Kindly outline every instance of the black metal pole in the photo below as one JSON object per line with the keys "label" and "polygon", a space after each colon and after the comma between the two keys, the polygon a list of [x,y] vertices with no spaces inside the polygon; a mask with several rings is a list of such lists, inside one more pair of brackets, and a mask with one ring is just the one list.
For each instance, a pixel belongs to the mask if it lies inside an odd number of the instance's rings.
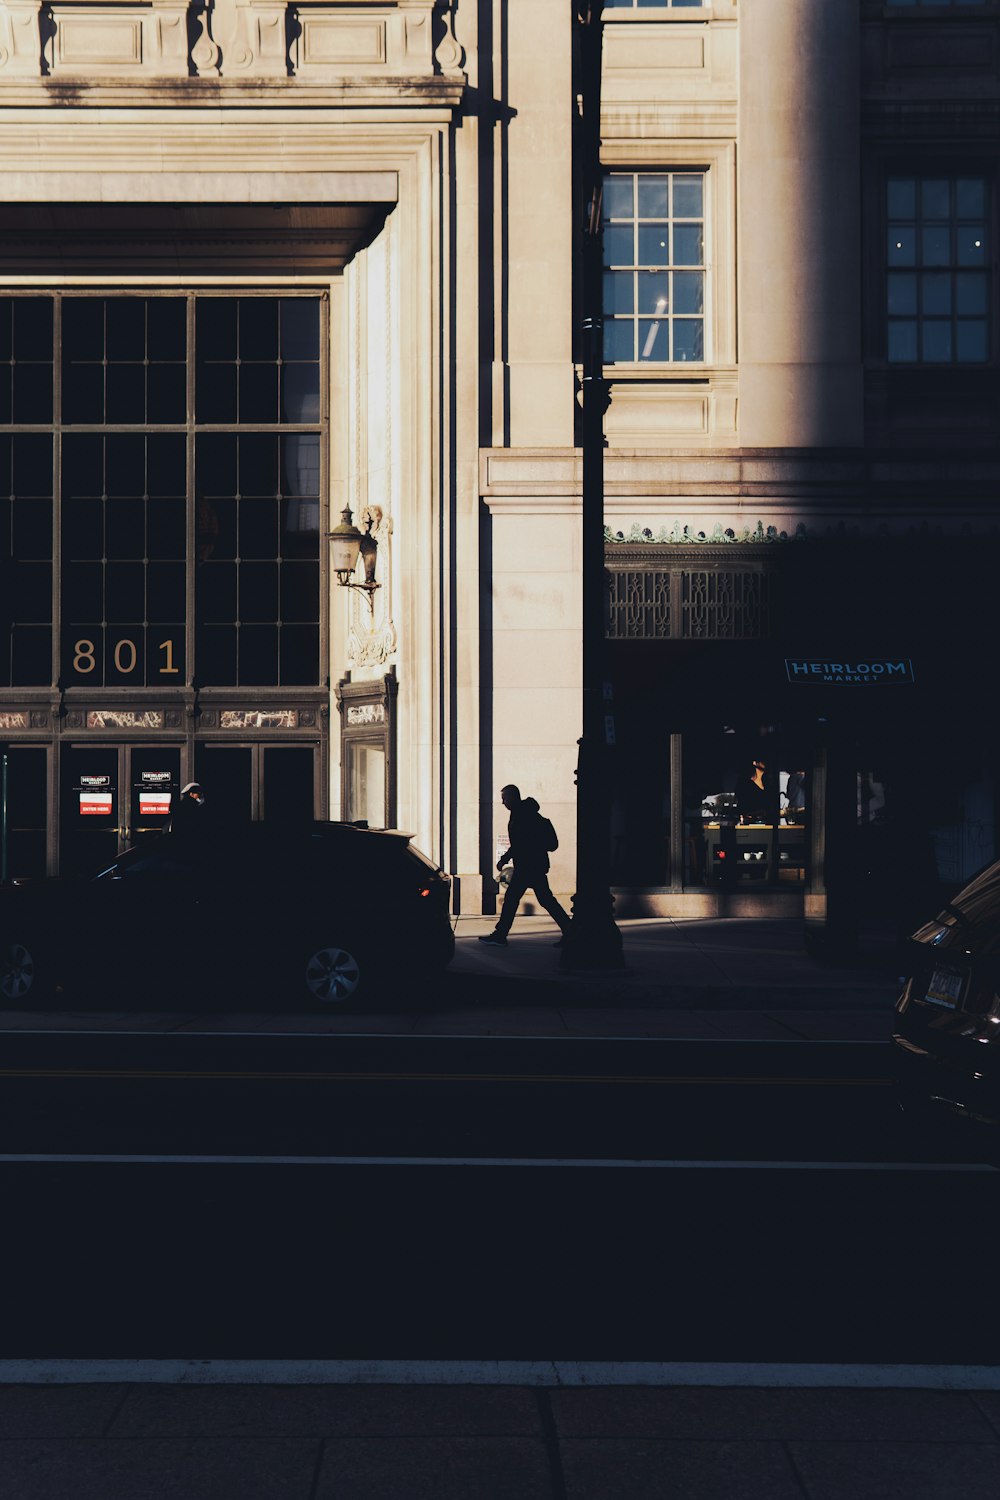
{"label": "black metal pole", "polygon": [[624,966],[621,935],[613,920],[613,899],[610,888],[610,792],[609,742],[613,737],[611,709],[605,698],[606,681],[604,523],[604,416],[608,403],[603,361],[601,197],[603,182],[600,155],[600,118],[603,18],[603,0],[574,0],[578,37],[578,96],[582,105],[578,128],[578,175],[584,206],[580,252],[583,348],[582,457],[582,659],[583,681],[582,728],[577,767],[577,878],[571,929],[562,950],[561,965],[573,969],[620,969]]}

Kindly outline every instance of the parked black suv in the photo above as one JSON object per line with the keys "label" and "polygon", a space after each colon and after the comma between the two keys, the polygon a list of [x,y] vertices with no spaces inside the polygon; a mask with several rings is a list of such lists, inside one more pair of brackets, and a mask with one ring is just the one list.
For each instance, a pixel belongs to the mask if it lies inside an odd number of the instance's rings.
{"label": "parked black suv", "polygon": [[248,998],[273,997],[274,1004],[351,1009],[381,993],[404,1005],[449,964],[454,952],[447,877],[411,845],[407,834],[325,822],[286,827],[257,823],[215,834],[208,823],[190,830],[151,835],[92,878],[8,887],[0,891],[0,1004],[24,1008],[61,991],[102,1003],[108,995],[135,1001],[239,1009]]}
{"label": "parked black suv", "polygon": [[994,1123],[1000,1123],[1000,861],[983,871],[942,909],[938,916],[915,932],[909,944],[910,958],[904,988],[897,1005],[897,1022],[894,1033],[896,1072],[904,1103],[937,1106]]}

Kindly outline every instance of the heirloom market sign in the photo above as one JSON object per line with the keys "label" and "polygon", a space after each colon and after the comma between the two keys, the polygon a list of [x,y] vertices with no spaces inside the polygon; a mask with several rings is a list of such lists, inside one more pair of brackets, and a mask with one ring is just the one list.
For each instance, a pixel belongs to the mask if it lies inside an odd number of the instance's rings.
{"label": "heirloom market sign", "polygon": [[914,683],[913,663],[908,659],[877,659],[850,661],[815,660],[809,659],[785,659],[787,677],[790,682],[871,685],[883,683]]}

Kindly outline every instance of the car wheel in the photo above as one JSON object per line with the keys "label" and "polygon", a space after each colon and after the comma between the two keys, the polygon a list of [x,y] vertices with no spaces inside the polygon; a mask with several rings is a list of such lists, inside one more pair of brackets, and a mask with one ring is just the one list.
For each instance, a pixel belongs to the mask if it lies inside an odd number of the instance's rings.
{"label": "car wheel", "polygon": [[30,1003],[38,999],[42,991],[36,954],[34,947],[21,941],[4,939],[0,944],[0,1000],[4,1005],[15,1006]]}
{"label": "car wheel", "polygon": [[371,987],[367,967],[356,952],[339,945],[335,944],[310,950],[304,968],[305,987],[308,999],[314,1006],[324,1009],[348,1008],[359,996],[360,991],[366,995]]}

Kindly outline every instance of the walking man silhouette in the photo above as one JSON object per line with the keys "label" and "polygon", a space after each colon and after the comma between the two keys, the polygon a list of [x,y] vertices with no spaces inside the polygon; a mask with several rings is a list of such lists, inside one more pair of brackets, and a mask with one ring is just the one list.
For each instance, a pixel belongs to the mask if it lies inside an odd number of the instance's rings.
{"label": "walking man silhouette", "polygon": [[509,848],[496,863],[499,871],[509,859],[513,861],[513,875],[507,889],[499,919],[493,932],[479,938],[482,943],[504,947],[521,898],[530,888],[542,907],[550,914],[561,930],[560,946],[570,929],[570,918],[551,891],[547,876],[550,866],[548,853],[557,847],[557,840],[551,822],[540,815],[538,802],[533,798],[522,799],[517,786],[508,785],[501,789],[501,800],[510,813],[508,828]]}

